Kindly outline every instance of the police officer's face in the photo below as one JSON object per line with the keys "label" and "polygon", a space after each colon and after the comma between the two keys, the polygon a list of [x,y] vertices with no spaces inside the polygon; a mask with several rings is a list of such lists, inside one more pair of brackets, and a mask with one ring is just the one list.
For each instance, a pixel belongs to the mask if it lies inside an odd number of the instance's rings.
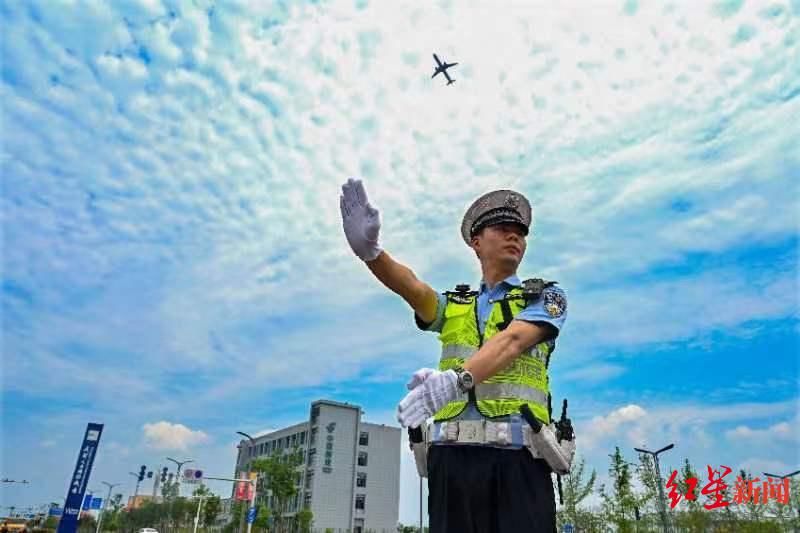
{"label": "police officer's face", "polygon": [[473,247],[482,260],[495,261],[515,266],[520,263],[526,250],[526,238],[522,227],[512,223],[503,223],[484,228],[480,233],[473,238]]}

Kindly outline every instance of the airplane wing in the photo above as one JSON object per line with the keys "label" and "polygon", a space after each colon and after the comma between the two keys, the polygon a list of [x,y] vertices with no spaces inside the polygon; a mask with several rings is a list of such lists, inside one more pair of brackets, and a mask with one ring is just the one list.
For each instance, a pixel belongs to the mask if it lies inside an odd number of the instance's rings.
{"label": "airplane wing", "polygon": [[455,63],[445,63],[443,66],[444,69],[449,68],[458,64],[457,62]]}
{"label": "airplane wing", "polygon": [[433,57],[439,67],[442,67],[442,63],[439,59],[437,55],[434,52]]}
{"label": "airplane wing", "polygon": [[437,74],[438,74],[444,71],[437,69],[436,70],[432,76],[433,79]]}

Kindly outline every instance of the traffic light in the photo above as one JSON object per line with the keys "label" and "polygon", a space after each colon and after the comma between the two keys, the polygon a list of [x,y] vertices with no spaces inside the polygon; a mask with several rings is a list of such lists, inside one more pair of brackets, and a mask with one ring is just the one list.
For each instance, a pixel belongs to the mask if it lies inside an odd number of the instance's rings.
{"label": "traffic light", "polygon": [[161,479],[159,480],[163,483],[166,481],[167,477],[168,468],[167,467],[163,467],[161,474]]}
{"label": "traffic light", "polygon": [[147,474],[147,478],[150,479],[153,477],[153,471],[149,471]]}
{"label": "traffic light", "polygon": [[144,465],[142,465],[139,472],[138,479],[140,482],[143,481],[146,473],[146,466]]}

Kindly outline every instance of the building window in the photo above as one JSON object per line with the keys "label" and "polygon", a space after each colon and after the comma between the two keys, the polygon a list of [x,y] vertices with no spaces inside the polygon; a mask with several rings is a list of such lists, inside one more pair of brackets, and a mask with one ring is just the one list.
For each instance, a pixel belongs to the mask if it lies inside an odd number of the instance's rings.
{"label": "building window", "polygon": [[360,434],[359,441],[359,445],[363,446],[367,446],[369,441],[369,436],[368,432],[361,432]]}
{"label": "building window", "polygon": [[359,452],[358,456],[358,460],[357,462],[358,466],[367,466],[368,453],[364,452]]}
{"label": "building window", "polygon": [[365,508],[365,495],[362,494],[356,495],[355,505],[355,509],[362,510],[366,509]]}
{"label": "building window", "polygon": [[367,478],[367,474],[363,472],[359,472],[358,474],[357,472],[357,487],[366,487]]}
{"label": "building window", "polygon": [[306,431],[303,431],[300,435],[300,443],[301,445],[305,444],[306,436]]}

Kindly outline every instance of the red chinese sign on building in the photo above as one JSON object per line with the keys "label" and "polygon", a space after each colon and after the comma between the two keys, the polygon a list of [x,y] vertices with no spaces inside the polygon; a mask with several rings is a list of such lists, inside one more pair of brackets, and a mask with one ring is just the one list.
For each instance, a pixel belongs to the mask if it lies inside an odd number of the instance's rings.
{"label": "red chinese sign on building", "polygon": [[[252,501],[254,494],[254,484],[245,481],[241,481],[236,483],[236,488],[234,498],[237,501]],[[255,480],[257,475],[256,473],[250,473],[249,478],[247,472],[240,472],[240,479],[248,479]]]}
{"label": "red chinese sign on building", "polygon": [[[763,483],[758,477],[747,480],[737,475],[734,487],[733,503],[740,504],[752,503],[757,504],[766,504],[770,500],[775,500],[781,504],[788,505],[790,496],[790,481],[788,477],[779,480],[768,477]],[[703,505],[706,509],[711,510],[728,506],[731,502],[724,500],[728,486],[723,479],[733,471],[729,467],[722,465],[722,470],[715,470],[708,464],[708,483],[702,487],[700,493],[709,497],[710,502]],[[695,493],[699,481],[696,477],[685,478],[686,490],[685,494],[680,494],[676,480],[679,471],[674,469],[665,487],[669,489],[670,507],[674,509],[682,498],[691,501],[698,499]]]}

